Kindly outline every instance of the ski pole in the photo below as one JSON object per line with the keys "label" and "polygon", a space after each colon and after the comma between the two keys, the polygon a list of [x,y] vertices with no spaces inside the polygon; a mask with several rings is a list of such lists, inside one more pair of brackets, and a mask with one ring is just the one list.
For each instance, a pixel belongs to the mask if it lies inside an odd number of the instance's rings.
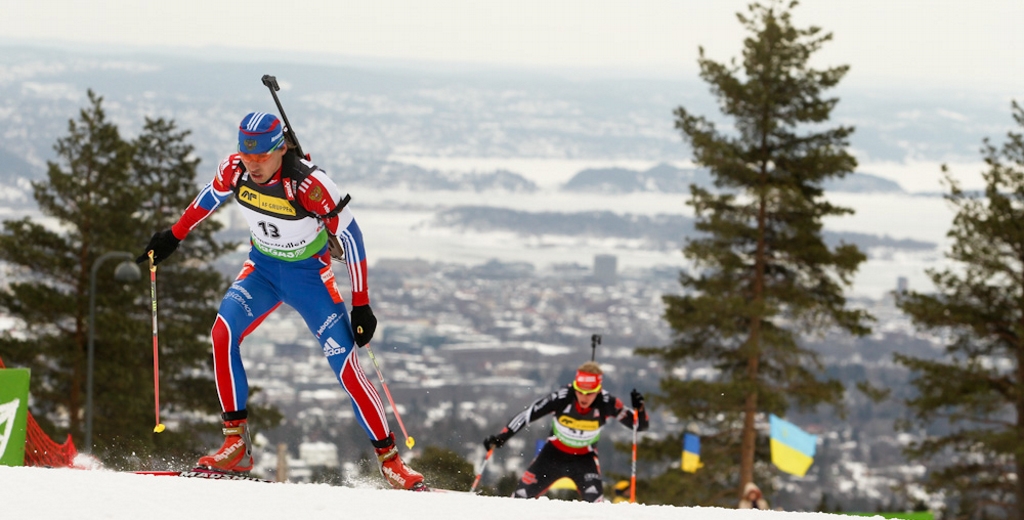
{"label": "ski pole", "polygon": [[483,475],[485,469],[493,453],[494,449],[493,447],[488,449],[487,453],[482,464],[480,471],[476,476],[470,490],[471,493],[475,492],[476,489]]}
{"label": "ski pole", "polygon": [[636,472],[637,450],[638,415],[638,411],[633,408],[633,421],[634,419],[633,430],[632,457],[631,470],[630,499],[630,503],[635,503],[636,493]]}
{"label": "ski pole", "polygon": [[368,344],[365,346],[374,365],[379,379],[384,390],[393,412],[405,437],[405,444],[410,450],[414,446],[415,441],[407,432],[398,411],[381,371],[371,346]]}
{"label": "ski pole", "polygon": [[155,414],[155,418],[156,424],[153,431],[159,434],[165,430],[165,425],[160,422],[159,401],[159,373],[158,350],[158,335],[156,279],[156,272],[157,268],[154,262],[154,251],[150,250],[148,253],[150,266],[151,280],[152,320],[153,340],[154,378]]}
{"label": "ski pole", "polygon": [[595,361],[596,349],[597,345],[601,344],[601,335],[597,334],[593,334],[591,338],[592,354],[591,361]]}

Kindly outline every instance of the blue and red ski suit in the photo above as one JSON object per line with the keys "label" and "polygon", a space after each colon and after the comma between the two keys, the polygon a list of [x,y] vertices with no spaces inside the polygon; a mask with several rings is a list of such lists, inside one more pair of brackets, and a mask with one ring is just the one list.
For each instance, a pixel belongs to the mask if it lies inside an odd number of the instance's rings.
{"label": "blue and red ski suit", "polygon": [[322,169],[288,151],[280,169],[267,183],[259,184],[249,179],[237,153],[222,160],[213,180],[203,188],[171,229],[176,238],[181,239],[226,201],[234,197],[249,224],[251,243],[248,259],[222,299],[212,331],[213,361],[216,386],[222,410],[226,413],[245,411],[249,392],[248,383],[240,351],[242,340],[283,303],[295,308],[316,338],[332,370],[351,400],[357,420],[373,442],[387,439],[390,433],[381,399],[359,364],[348,312],[337,286],[328,249],[328,233],[337,237],[342,247],[351,285],[352,305],[369,305],[366,256],[361,231],[349,208],[336,210],[342,202],[341,191]]}

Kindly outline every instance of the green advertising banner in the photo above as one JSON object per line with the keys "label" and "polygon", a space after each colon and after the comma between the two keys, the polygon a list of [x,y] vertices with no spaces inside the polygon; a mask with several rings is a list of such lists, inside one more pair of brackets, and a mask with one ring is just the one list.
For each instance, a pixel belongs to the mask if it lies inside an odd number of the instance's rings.
{"label": "green advertising banner", "polygon": [[27,410],[30,373],[28,369],[20,368],[18,369],[0,369],[0,465],[7,466],[22,466],[24,462],[25,443],[27,423]]}
{"label": "green advertising banner", "polygon": [[917,520],[934,520],[934,514],[928,511],[921,511],[917,512],[876,512],[872,513],[866,512],[853,512],[837,513],[839,514],[853,516],[880,516],[886,519]]}

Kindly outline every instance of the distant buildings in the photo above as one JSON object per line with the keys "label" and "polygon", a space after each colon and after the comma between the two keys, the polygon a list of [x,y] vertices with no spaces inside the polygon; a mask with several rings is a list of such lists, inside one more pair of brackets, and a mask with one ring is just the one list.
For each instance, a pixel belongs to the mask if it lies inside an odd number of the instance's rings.
{"label": "distant buildings", "polygon": [[600,254],[594,256],[594,277],[597,282],[606,285],[610,285],[616,283],[617,279],[617,257],[614,255]]}
{"label": "distant buildings", "polygon": [[899,276],[897,279],[897,286],[896,290],[898,295],[906,294],[908,291],[908,278],[904,276]]}
{"label": "distant buildings", "polygon": [[431,272],[431,266],[426,260],[418,259],[380,258],[375,265],[375,269],[398,272],[411,276],[424,276]]}
{"label": "distant buildings", "polygon": [[329,468],[339,468],[339,459],[336,445],[328,442],[304,442],[299,445],[299,458],[311,467],[323,466]]}

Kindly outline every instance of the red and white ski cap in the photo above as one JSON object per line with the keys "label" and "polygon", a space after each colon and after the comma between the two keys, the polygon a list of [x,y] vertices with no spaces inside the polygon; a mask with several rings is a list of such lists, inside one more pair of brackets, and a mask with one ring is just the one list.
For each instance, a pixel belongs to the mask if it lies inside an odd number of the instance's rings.
{"label": "red and white ski cap", "polygon": [[581,371],[577,371],[573,385],[574,389],[584,394],[588,394],[600,391],[602,386],[602,375],[585,372]]}

